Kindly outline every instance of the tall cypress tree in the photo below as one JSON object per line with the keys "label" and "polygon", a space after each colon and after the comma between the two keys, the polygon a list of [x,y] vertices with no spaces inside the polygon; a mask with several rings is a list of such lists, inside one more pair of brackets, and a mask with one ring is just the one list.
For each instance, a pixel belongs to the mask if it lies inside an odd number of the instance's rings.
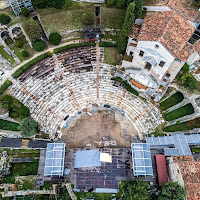
{"label": "tall cypress tree", "polygon": [[125,18],[122,28],[119,39],[119,43],[118,48],[120,53],[124,53],[125,52],[128,36],[130,35],[132,27],[133,27],[135,19],[134,10],[135,12],[135,2],[134,2],[130,3],[130,4],[127,9]]}
{"label": "tall cypress tree", "polygon": [[135,19],[136,19],[141,16],[142,12],[142,7],[143,1],[141,0],[135,0]]}
{"label": "tall cypress tree", "polygon": [[125,7],[127,3],[126,0],[118,0],[117,2],[117,6],[120,7]]}

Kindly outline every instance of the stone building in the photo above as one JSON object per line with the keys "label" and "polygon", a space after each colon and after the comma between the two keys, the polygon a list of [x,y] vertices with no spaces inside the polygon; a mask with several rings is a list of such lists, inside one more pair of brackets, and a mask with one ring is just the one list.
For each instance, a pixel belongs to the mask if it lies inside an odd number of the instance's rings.
{"label": "stone building", "polygon": [[154,97],[155,101],[159,101],[186,61],[190,65],[194,64],[199,59],[200,49],[200,43],[199,41],[200,37],[199,12],[194,9],[185,8],[182,0],[169,0],[168,6],[171,11],[162,11],[148,12],[144,20],[142,27],[140,28],[135,24],[129,37],[126,51],[127,55],[132,55],[133,57],[132,62],[127,61],[123,61],[122,65],[126,70],[126,75],[133,87],[146,95]]}

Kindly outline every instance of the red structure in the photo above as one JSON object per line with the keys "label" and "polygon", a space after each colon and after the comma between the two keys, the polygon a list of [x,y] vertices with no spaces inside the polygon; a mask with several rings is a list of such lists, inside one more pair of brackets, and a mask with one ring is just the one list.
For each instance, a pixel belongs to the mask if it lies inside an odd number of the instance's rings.
{"label": "red structure", "polygon": [[158,178],[159,186],[160,186],[164,183],[168,181],[168,175],[167,171],[166,160],[164,155],[157,155],[155,156],[156,158],[156,162],[157,170]]}

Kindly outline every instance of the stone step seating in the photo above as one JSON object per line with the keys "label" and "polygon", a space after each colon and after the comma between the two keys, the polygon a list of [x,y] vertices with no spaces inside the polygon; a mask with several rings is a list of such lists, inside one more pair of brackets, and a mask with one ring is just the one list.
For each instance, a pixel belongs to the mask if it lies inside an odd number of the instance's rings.
{"label": "stone step seating", "polygon": [[[38,102],[24,92],[16,85],[12,85],[10,90],[16,98],[17,98],[30,108],[31,116],[37,121],[38,121],[43,131],[52,135],[56,133],[58,126],[65,123],[64,118],[68,115],[72,117],[76,115],[78,112],[87,107],[91,107],[95,104],[101,105],[108,104],[122,111],[135,127],[141,137],[153,131],[153,130],[160,122],[160,115],[158,110],[149,102],[147,104],[138,97],[128,92],[124,96],[124,88],[119,86],[120,87],[113,86],[112,75],[111,76],[112,67],[103,63],[105,59],[101,58],[101,59],[102,61],[99,66],[99,98],[97,98],[96,80],[97,76],[96,67],[96,63],[91,61],[92,70],[80,71],[80,73],[76,73],[70,72],[68,66],[71,61],[68,60],[70,55],[74,59],[72,55],[76,53],[83,56],[84,55],[88,56],[88,51],[92,55],[96,56],[96,48],[82,48],[82,53],[80,49],[70,50],[61,54],[57,54],[56,59],[60,62],[60,66],[55,66],[54,71],[52,71],[45,76],[39,76],[40,68],[38,64],[32,68],[34,73],[30,70],[18,80],[19,84],[20,84],[33,95],[37,98]],[[50,63],[53,59],[45,59],[45,61],[39,64],[47,66],[49,61],[49,65],[54,66]],[[103,54],[103,49],[100,47],[101,57]],[[37,72],[37,76],[35,73],[35,69]],[[74,96],[70,94],[73,92]]]}
{"label": "stone step seating", "polygon": [[50,73],[54,71],[55,64],[52,58],[47,58],[43,60],[38,63],[32,68],[26,71],[19,79],[19,80],[23,82],[24,81],[29,77],[31,76],[34,77],[38,78],[42,78],[46,76]]}

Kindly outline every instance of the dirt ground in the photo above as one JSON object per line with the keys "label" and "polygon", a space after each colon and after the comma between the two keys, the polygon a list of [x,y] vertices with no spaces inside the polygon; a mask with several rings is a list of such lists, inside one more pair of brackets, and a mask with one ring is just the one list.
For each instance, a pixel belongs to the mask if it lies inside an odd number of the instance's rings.
{"label": "dirt ground", "polygon": [[65,141],[67,148],[84,147],[100,147],[104,146],[117,147],[130,147],[130,143],[131,135],[136,135],[137,133],[133,126],[130,123],[126,117],[122,117],[117,113],[111,113],[111,111],[100,111],[102,112],[93,111],[91,117],[85,113],[83,113],[76,118],[76,120],[72,120],[68,126],[62,130],[62,140]]}

